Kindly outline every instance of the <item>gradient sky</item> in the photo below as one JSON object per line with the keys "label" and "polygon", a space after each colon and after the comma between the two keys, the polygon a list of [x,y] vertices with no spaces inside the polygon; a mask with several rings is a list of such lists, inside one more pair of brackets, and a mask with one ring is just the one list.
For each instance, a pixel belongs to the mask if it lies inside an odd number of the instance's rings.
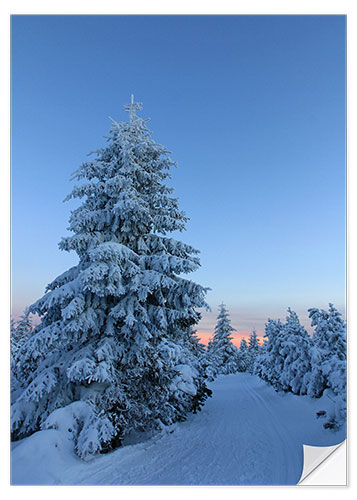
{"label": "gradient sky", "polygon": [[190,218],[186,232],[178,237],[201,250],[201,268],[190,277],[213,290],[206,296],[213,312],[205,313],[197,330],[205,341],[213,330],[220,301],[227,303],[238,338],[255,328],[262,334],[267,317],[285,317],[288,306],[297,311],[306,327],[308,307],[327,307],[331,301],[344,313],[345,300],[345,16],[12,16],[11,24],[12,200],[12,308],[14,316],[42,295],[46,284],[78,261],[76,255],[59,251],[57,245],[61,237],[67,234],[68,218],[75,203],[61,203],[72,188],[69,178],[91,151],[103,146],[110,126],[109,115],[118,121],[128,119],[123,107],[132,94],[145,105],[141,116],[151,118],[148,126],[153,132],[153,139],[167,147],[178,164],[171,182],[180,201],[180,206]]}

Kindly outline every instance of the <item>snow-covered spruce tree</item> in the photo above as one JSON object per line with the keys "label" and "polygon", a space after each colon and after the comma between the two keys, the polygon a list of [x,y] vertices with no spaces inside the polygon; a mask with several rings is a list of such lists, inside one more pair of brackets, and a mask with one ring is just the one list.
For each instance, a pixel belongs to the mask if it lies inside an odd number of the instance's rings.
{"label": "snow-covered spruce tree", "polygon": [[256,332],[254,329],[248,339],[248,350],[247,355],[248,363],[247,370],[251,373],[255,372],[254,371],[254,367],[256,359],[259,353],[260,347],[259,341],[257,337]]}
{"label": "snow-covered spruce tree", "polygon": [[279,353],[284,357],[284,365],[280,380],[283,390],[291,392],[298,395],[302,395],[307,394],[308,386],[310,380],[311,370],[311,352],[312,342],[310,337],[304,327],[302,326],[296,313],[289,308],[287,318],[283,328],[284,334],[284,339]]}
{"label": "snow-covered spruce tree", "polygon": [[260,352],[257,357],[255,362],[254,371],[258,376],[273,386],[276,391],[282,390],[282,385],[280,380],[284,365],[284,358],[281,352],[285,338],[285,332],[282,324],[280,320],[276,320],[268,319],[268,320],[265,326],[265,334],[264,336],[267,341],[265,345],[265,349]]}
{"label": "snow-covered spruce tree", "polygon": [[238,361],[238,349],[233,344],[231,334],[235,330],[231,325],[228,312],[225,305],[221,304],[219,307],[220,312],[217,318],[217,322],[214,335],[209,347],[209,354],[211,359],[211,363],[215,366],[218,374],[226,374],[235,373],[238,369],[237,363]]}
{"label": "snow-covered spruce tree", "polygon": [[334,403],[333,409],[328,412],[324,411],[318,413],[326,418],[324,426],[327,428],[337,429],[343,425],[346,419],[346,323],[342,320],[341,315],[334,306],[330,302],[328,311],[313,308],[308,310],[312,326],[316,327],[314,331],[313,338],[314,361],[310,378],[308,394],[313,397],[320,397],[326,391]]}
{"label": "snow-covered spruce tree", "polygon": [[206,291],[202,286],[180,276],[199,268],[198,250],[166,235],[172,231],[184,229],[187,218],[178,208],[178,200],[170,196],[173,190],[164,184],[174,163],[169,157],[166,148],[154,142],[144,120],[135,114],[142,106],[132,101],[126,108],[131,121],[120,123],[113,121],[107,146],[97,151],[95,159],[83,163],[72,177],[80,182],[68,197],[83,200],[81,205],[71,213],[69,229],[73,234],[61,240],[60,249],[77,252],[80,262],[47,285],[46,294],[29,308],[32,313],[38,313],[41,321],[21,351],[21,362],[18,367],[22,392],[12,404],[12,433],[14,440],[26,436],[42,428],[59,427],[70,418],[73,422],[70,430],[75,442],[76,452],[83,458],[119,445],[126,434],[137,428],[156,427],[184,419],[188,411],[198,410],[208,395],[197,355],[192,347],[192,327],[201,317],[195,308],[207,307],[204,299]]}
{"label": "snow-covered spruce tree", "polygon": [[244,337],[242,338],[238,352],[238,357],[237,368],[239,372],[243,372],[247,371],[249,364],[248,344]]}

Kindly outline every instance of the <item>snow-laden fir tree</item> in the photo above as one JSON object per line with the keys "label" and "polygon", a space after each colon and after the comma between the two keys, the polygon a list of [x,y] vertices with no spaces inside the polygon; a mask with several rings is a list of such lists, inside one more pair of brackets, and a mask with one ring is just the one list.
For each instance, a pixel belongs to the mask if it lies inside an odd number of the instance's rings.
{"label": "snow-laden fir tree", "polygon": [[315,308],[309,309],[309,316],[311,319],[311,325],[315,327],[313,338],[313,350],[314,352],[313,363],[308,392],[309,396],[320,397],[326,391],[331,399],[334,401],[334,407],[327,413],[324,411],[318,412],[326,417],[325,427],[337,429],[343,425],[346,419],[346,325],[337,309],[330,302],[328,311],[322,310]]}
{"label": "snow-laden fir tree", "polygon": [[235,330],[231,325],[228,312],[226,306],[222,303],[219,307],[219,314],[217,318],[217,322],[212,340],[209,345],[209,353],[211,362],[216,368],[218,374],[226,374],[235,373],[238,369],[238,349],[233,344],[231,334]]}
{"label": "snow-laden fir tree", "polygon": [[268,320],[265,326],[265,334],[264,336],[266,340],[265,349],[260,352],[257,357],[255,362],[254,371],[258,376],[273,386],[276,391],[283,389],[282,385],[280,381],[284,366],[284,357],[281,353],[285,339],[285,334],[282,322],[279,320],[268,319]]}
{"label": "snow-laden fir tree", "polygon": [[298,395],[303,395],[307,393],[311,369],[311,354],[312,342],[310,337],[304,327],[302,326],[296,313],[289,308],[287,318],[283,328],[284,334],[284,338],[280,352],[284,359],[284,365],[280,380],[283,390],[291,392]]}
{"label": "snow-laden fir tree", "polygon": [[248,340],[248,350],[247,354],[248,362],[247,371],[251,373],[255,372],[254,371],[254,368],[255,362],[260,350],[260,346],[258,338],[255,330],[253,330]]}
{"label": "snow-laden fir tree", "polygon": [[245,338],[242,338],[238,352],[238,355],[237,368],[239,372],[243,372],[247,371],[249,364],[249,359],[248,346],[247,342]]}
{"label": "snow-laden fir tree", "polygon": [[133,429],[160,426],[184,419],[188,412],[197,410],[208,395],[197,354],[192,344],[192,327],[200,318],[197,308],[206,307],[204,298],[206,291],[202,286],[181,276],[199,268],[198,250],[167,235],[171,232],[184,229],[187,218],[178,208],[178,200],[170,196],[173,190],[164,184],[174,163],[164,147],[154,142],[144,120],[135,114],[141,106],[133,100],[126,108],[131,121],[122,123],[112,122],[107,146],[99,150],[93,160],[84,162],[72,177],[80,182],[66,199],[82,199],[81,205],[71,213],[69,229],[73,235],[61,239],[60,248],[66,251],[75,251],[79,258],[78,264],[58,277],[47,286],[45,295],[29,308],[42,320],[20,352],[21,356],[18,371],[22,390],[12,405],[12,436],[16,439],[26,436],[42,428],[59,427],[69,418],[72,422],[70,430],[79,456],[86,457],[96,452],[114,447]]}

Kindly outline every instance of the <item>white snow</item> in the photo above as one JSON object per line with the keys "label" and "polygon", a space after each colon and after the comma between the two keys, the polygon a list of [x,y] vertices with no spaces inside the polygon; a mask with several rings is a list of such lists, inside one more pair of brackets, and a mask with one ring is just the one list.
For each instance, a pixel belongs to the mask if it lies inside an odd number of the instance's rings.
{"label": "white snow", "polygon": [[255,376],[245,373],[220,376],[209,385],[214,392],[200,412],[189,416],[187,421],[170,426],[151,438],[137,442],[137,436],[131,441],[136,444],[128,444],[106,455],[99,455],[89,462],[84,462],[75,456],[72,443],[65,433],[54,429],[44,430],[13,444],[12,457],[12,484],[121,485],[192,485],[295,484],[299,481],[303,468],[303,444],[314,446],[329,446],[342,442],[345,438],[344,431],[333,432],[324,429],[321,420],[316,419],[316,411],[329,408],[333,403],[327,398],[313,399],[307,396],[296,396],[291,393],[276,393],[273,388]]}

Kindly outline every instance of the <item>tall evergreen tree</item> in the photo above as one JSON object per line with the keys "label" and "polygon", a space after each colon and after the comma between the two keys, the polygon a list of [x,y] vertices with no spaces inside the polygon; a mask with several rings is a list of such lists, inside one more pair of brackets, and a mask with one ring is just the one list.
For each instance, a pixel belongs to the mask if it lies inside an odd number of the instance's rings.
{"label": "tall evergreen tree", "polygon": [[214,335],[212,341],[209,346],[209,350],[211,361],[216,368],[218,373],[225,374],[235,373],[238,369],[238,349],[233,344],[231,334],[235,330],[231,325],[228,312],[225,305],[222,303],[219,307],[219,314],[217,318],[217,322]]}
{"label": "tall evergreen tree", "polygon": [[184,419],[188,411],[196,411],[208,395],[199,361],[192,342],[192,328],[201,318],[196,308],[205,307],[205,288],[181,276],[199,268],[198,250],[166,235],[171,232],[184,229],[187,218],[178,208],[178,200],[170,196],[173,190],[164,184],[174,163],[169,157],[166,148],[154,142],[144,120],[135,114],[142,106],[132,100],[126,108],[131,121],[118,123],[113,120],[107,146],[97,151],[95,159],[83,163],[73,176],[79,182],[67,199],[82,199],[81,205],[71,213],[69,229],[73,234],[61,240],[60,249],[78,253],[79,263],[58,277],[47,286],[45,295],[29,308],[40,316],[41,321],[22,350],[19,375],[22,391],[12,404],[12,433],[16,440],[42,428],[59,426],[65,412],[73,419],[72,431],[78,455],[82,457],[117,446],[126,434],[136,428],[155,427]]}

